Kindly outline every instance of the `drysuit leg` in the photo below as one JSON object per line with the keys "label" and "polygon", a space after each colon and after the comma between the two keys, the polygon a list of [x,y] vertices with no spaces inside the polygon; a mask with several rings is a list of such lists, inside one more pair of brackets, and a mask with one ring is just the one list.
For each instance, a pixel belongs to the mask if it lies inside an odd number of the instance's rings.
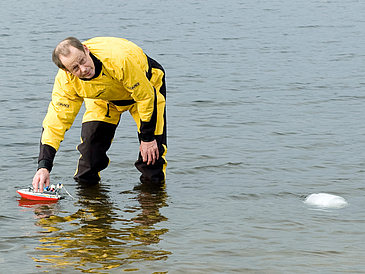
{"label": "drysuit leg", "polygon": [[[155,88],[156,94],[156,103],[155,107],[157,110],[157,116],[155,132],[154,136],[158,146],[159,152],[159,159],[153,164],[147,165],[147,163],[142,161],[143,159],[140,152],[138,159],[135,163],[136,168],[142,173],[140,179],[142,183],[148,182],[146,183],[160,184],[164,182],[166,177],[166,170],[167,162],[165,157],[167,152],[166,115],[166,94],[165,75],[163,75],[160,83],[156,84]],[[150,69],[149,74],[149,80],[154,73],[158,73],[157,70],[164,72],[162,66],[154,60],[150,58],[148,58]],[[136,108],[132,108],[130,111],[139,129],[140,119]],[[140,133],[139,136],[139,140],[141,143]]]}
{"label": "drysuit leg", "polygon": [[109,159],[106,153],[110,147],[114,136],[117,125],[112,124],[101,121],[90,121],[82,124],[81,139],[81,144],[77,148],[81,154],[78,164],[77,170],[75,174],[74,179],[84,186],[91,186],[97,184],[100,180],[100,171],[106,168],[109,163]]}
{"label": "drysuit leg", "polygon": [[110,147],[115,134],[116,129],[119,123],[121,113],[114,108],[109,106],[108,102],[102,100],[84,99],[86,110],[84,114],[81,133],[81,143],[77,148],[81,154],[78,164],[74,179],[82,185],[89,186],[96,184],[100,181],[100,171],[106,168],[109,163],[109,159],[106,154],[106,153]]}
{"label": "drysuit leg", "polygon": [[167,162],[165,157],[167,152],[166,140],[166,136],[159,135],[155,137],[158,146],[160,158],[156,160],[154,164],[147,165],[147,163],[143,161],[140,151],[138,159],[135,163],[136,168],[142,173],[140,179],[142,183],[146,183],[161,184],[165,181],[166,175],[166,170]]}

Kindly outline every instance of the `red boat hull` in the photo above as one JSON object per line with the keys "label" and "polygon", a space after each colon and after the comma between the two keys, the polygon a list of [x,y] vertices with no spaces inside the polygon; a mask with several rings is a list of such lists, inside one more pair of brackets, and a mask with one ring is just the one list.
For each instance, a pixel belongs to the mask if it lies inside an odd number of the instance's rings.
{"label": "red boat hull", "polygon": [[27,191],[22,190],[18,190],[17,193],[22,197],[26,199],[33,200],[50,201],[56,201],[60,199],[60,196],[56,195],[52,195],[39,193],[35,193]]}

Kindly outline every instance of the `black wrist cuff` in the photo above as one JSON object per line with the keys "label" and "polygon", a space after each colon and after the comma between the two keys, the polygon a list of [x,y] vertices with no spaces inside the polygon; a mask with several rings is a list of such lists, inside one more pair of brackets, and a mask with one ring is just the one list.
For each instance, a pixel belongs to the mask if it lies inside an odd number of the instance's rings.
{"label": "black wrist cuff", "polygon": [[38,163],[38,167],[37,171],[38,170],[42,168],[46,168],[49,172],[51,172],[53,164],[49,160],[43,159],[44,160],[40,160]]}
{"label": "black wrist cuff", "polygon": [[140,140],[144,142],[150,142],[156,139],[155,138],[155,137],[153,133],[151,134],[145,133],[141,133],[140,136]]}

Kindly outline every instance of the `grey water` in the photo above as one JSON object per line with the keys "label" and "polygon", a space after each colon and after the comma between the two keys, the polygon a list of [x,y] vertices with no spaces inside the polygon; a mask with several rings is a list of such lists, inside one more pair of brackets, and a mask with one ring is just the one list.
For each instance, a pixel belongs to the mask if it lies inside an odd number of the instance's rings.
{"label": "grey water", "polygon": [[[354,0],[315,0],[199,1],[195,0],[179,1],[59,1],[25,0],[21,1],[2,1],[0,12],[0,141],[0,273],[269,273],[365,273],[365,214],[364,210],[365,140],[364,116],[365,88],[365,2]],[[43,117],[46,113],[57,68],[51,61],[51,53],[56,43],[69,36],[75,36],[82,40],[97,36],[116,36],[131,40],[164,66],[167,78],[168,162],[166,186],[159,190],[139,188],[139,174],[133,164],[137,157],[138,147],[135,125],[128,113],[124,114],[109,154],[110,165],[102,174],[101,186],[87,190],[79,189],[72,178],[79,155],[75,148],[78,144],[82,112],[77,118],[56,156],[51,178],[53,183],[62,183],[71,195],[56,203],[34,203],[20,199],[16,190],[30,186],[37,164],[38,149]],[[348,206],[338,209],[324,209],[308,206],[302,202],[307,195],[321,192],[338,195],[348,200]]]}

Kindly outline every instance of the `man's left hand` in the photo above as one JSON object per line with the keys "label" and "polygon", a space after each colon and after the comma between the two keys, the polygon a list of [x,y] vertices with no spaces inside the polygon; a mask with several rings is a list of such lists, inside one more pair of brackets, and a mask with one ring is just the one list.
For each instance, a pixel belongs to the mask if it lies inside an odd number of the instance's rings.
{"label": "man's left hand", "polygon": [[145,142],[141,141],[140,147],[140,151],[143,159],[143,162],[147,162],[147,166],[148,165],[156,163],[154,162],[159,159],[159,152],[156,140],[154,140],[150,142]]}

